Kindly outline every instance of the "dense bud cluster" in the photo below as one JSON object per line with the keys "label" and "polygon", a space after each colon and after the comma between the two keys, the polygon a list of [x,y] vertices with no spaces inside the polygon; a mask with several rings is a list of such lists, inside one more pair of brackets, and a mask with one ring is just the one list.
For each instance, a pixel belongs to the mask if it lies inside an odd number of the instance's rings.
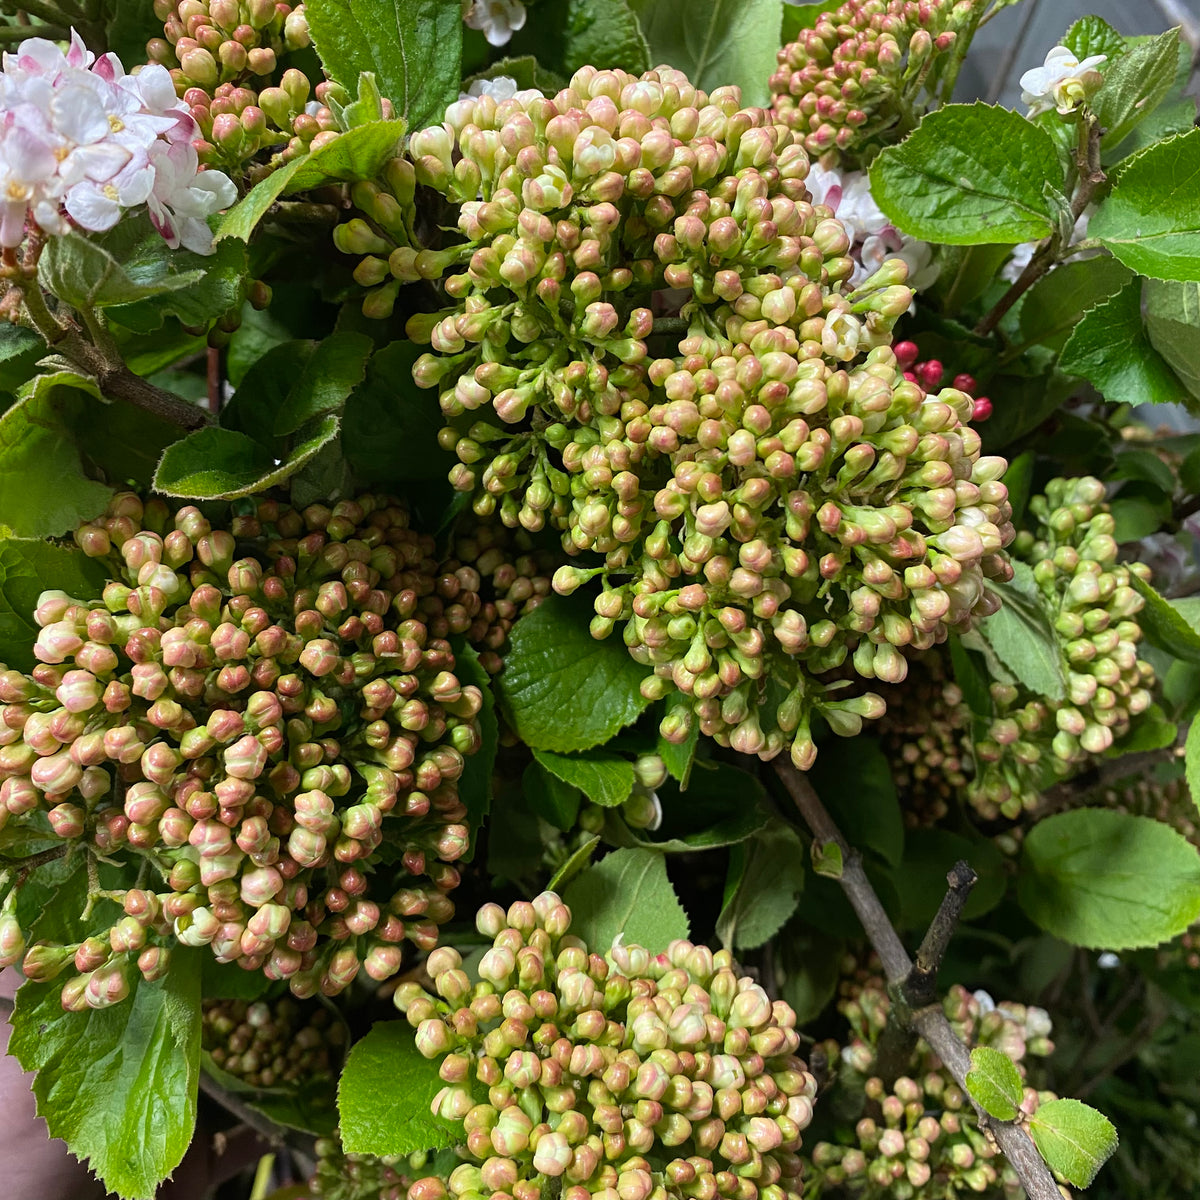
{"label": "dense bud cluster", "polygon": [[552,555],[536,547],[524,530],[510,530],[496,523],[469,523],[452,538],[449,557],[439,566],[439,591],[452,591],[451,577],[457,581],[459,591],[455,594],[469,607],[470,625],[462,632],[479,653],[481,663],[490,674],[498,673],[503,664],[501,654],[512,626],[519,617],[534,610],[551,591]]}
{"label": "dense bud cluster", "polygon": [[535,1200],[552,1189],[566,1200],[648,1200],[652,1196],[694,1200],[783,1200],[800,1194],[800,1135],[811,1119],[815,1081],[795,1054],[799,1045],[792,1010],[734,972],[730,955],[676,940],[661,956],[617,942],[603,958],[569,934],[570,912],[552,892],[507,910],[490,903],[478,913],[477,929],[494,943],[477,966],[480,982],[472,985],[455,950],[440,948],[427,960],[437,996],[406,982],[394,993],[426,1058],[438,1059],[445,1086],[434,1100],[435,1113],[462,1123],[465,1161],[444,1181],[431,1177],[414,1182],[409,1200],[477,1200],[482,1196]]}
{"label": "dense bud cluster", "polygon": [[291,1085],[302,1087],[333,1080],[345,1051],[346,1029],[327,1006],[318,1002],[301,1003],[287,997],[276,1001],[212,1000],[202,1002],[202,1046],[217,1068],[254,1088],[269,1089]]}
{"label": "dense bud cluster", "polygon": [[1032,566],[1032,577],[1060,644],[1067,698],[1061,701],[1034,695],[1026,688],[994,682],[989,686],[995,714],[984,737],[974,745],[977,775],[970,788],[971,801],[984,816],[1014,816],[1034,804],[1044,782],[1071,774],[1092,756],[1102,754],[1129,731],[1131,720],[1151,705],[1152,666],[1136,657],[1142,630],[1136,619],[1145,602],[1132,585],[1133,576],[1148,581],[1149,569],[1140,563],[1118,563],[1114,520],[1104,501],[1104,484],[1092,477],[1051,480],[1044,494],[1031,498],[1029,509],[1037,528],[1019,533],[1012,554]]}
{"label": "dense bud cluster", "polygon": [[[836,1111],[854,1111],[855,1122],[837,1142],[818,1142],[810,1155],[811,1196],[836,1195],[865,1200],[952,1200],[985,1192],[1013,1200],[1022,1195],[1016,1176],[992,1140],[981,1131],[969,1099],[924,1041],[917,1043],[903,1073],[889,1083],[879,1076],[881,1045],[892,1007],[882,978],[857,970],[843,983],[838,1008],[850,1025],[846,1045],[828,1042],[821,1047],[836,1070],[836,1091],[843,1094],[828,1102]],[[970,1046],[985,1045],[1009,1055],[1024,1077],[1024,1056],[1044,1057],[1052,1052],[1049,1017],[1043,1009],[1008,1002],[997,1006],[984,991],[972,994],[955,984],[943,999],[944,1010],[956,1034]],[[1026,1086],[1022,1110],[1030,1114],[1050,1095]],[[839,1097],[855,1108],[839,1110]]]}
{"label": "dense bud cluster", "polygon": [[[407,511],[374,495],[296,511],[272,501],[250,502],[226,529],[216,528],[193,506],[172,513],[163,503],[120,494],[102,519],[77,531],[79,546],[105,563],[111,579],[97,601],[46,592],[36,610],[38,665],[30,675],[1,673],[0,821],[45,822],[64,840],[83,841],[105,856],[151,863],[168,890],[140,887],[123,894],[125,916],[108,934],[65,949],[33,947],[25,957],[25,974],[50,979],[72,960],[80,973],[63,989],[66,1007],[99,1006],[124,998],[131,961],[152,979],[163,972],[171,943],[209,947],[216,958],[287,981],[298,996],[339,992],[362,970],[384,979],[399,969],[403,939],[428,950],[454,909],[449,899],[469,837],[456,782],[479,742],[480,691],[456,678],[431,540],[409,529]],[[428,624],[418,610],[431,601],[439,608]]]}
{"label": "dense bud cluster", "polygon": [[281,163],[337,135],[340,130],[324,94],[332,85],[318,85],[316,99],[310,99],[311,86],[303,72],[292,67],[278,74],[288,53],[309,46],[310,37],[303,5],[264,0],[155,0],[155,14],[164,24],[164,37],[152,39],[147,46],[148,61],[170,68],[177,92],[188,106],[201,131],[196,146],[201,162],[238,171],[263,148],[279,147]]}
{"label": "dense bud cluster", "polygon": [[1007,572],[1001,549],[1011,533],[1002,459],[980,458],[971,397],[950,387],[933,394],[905,378],[889,345],[891,324],[910,304],[903,263],[894,259],[852,292],[846,230],[806,193],[807,154],[763,109],[743,109],[734,87],[705,95],[668,68],[637,77],[585,68],[552,100],[529,90],[499,102],[485,94],[450,106],[445,124],[412,136],[416,179],[459,203],[463,244],[437,252],[398,247],[375,270],[399,278],[434,278],[465,261],[468,270],[444,280],[456,308],[409,321],[410,335],[433,342],[414,370],[418,384],[437,388],[449,423],[441,439],[460,456],[452,482],[473,494],[475,511],[512,527],[558,529],[567,552],[604,554],[603,568],[561,567],[554,580],[561,593],[604,574],[592,633],[606,637],[620,622],[632,655],[655,670],[644,689],[654,699],[678,688],[692,699],[663,732],[681,738],[694,714],[705,732],[743,752],[772,756],[789,746],[804,767],[815,753],[807,725],[814,705],[844,734],[882,710],[877,697],[830,700],[811,679],[848,659],[865,679],[903,679],[905,650],[927,648],[989,606],[982,579]]}
{"label": "dense bud cluster", "polygon": [[313,1200],[406,1200],[411,1180],[427,1163],[424,1155],[378,1157],[372,1155],[346,1154],[339,1138],[319,1138],[315,1145],[316,1159],[314,1171],[307,1184],[307,1195]]}
{"label": "dense bud cluster", "polygon": [[1153,669],[1136,656],[1142,633],[1136,618],[1144,604],[1130,577],[1149,578],[1149,570],[1141,563],[1118,564],[1113,519],[1104,502],[1104,485],[1092,477],[1053,480],[1028,506],[1036,528],[1018,533],[1011,555],[1031,568],[1030,582],[1059,642],[1066,699],[1042,696],[1021,685],[993,682],[990,686],[992,713],[975,718],[953,681],[944,655],[923,656],[904,689],[885,695],[890,709],[881,730],[911,820],[923,824],[945,813],[949,798],[960,791],[983,819],[1012,818],[1035,805],[1044,787],[1077,771],[1092,756],[1101,754],[1129,731],[1131,720],[1152,702]]}
{"label": "dense bud cluster", "polygon": [[964,701],[962,690],[950,677],[945,656],[938,651],[915,657],[903,685],[882,691],[888,709],[878,728],[882,743],[902,804],[905,823],[911,828],[933,826],[950,812],[974,775],[974,765],[971,753],[972,714]]}
{"label": "dense bud cluster", "polygon": [[931,97],[957,73],[959,50],[968,43],[985,5],[978,0],[848,0],[835,10],[820,15],[814,24],[778,52],[778,68],[770,80],[775,116],[796,132],[813,157],[834,151],[839,159],[861,159],[884,140],[897,140],[916,123],[924,109],[921,93]]}

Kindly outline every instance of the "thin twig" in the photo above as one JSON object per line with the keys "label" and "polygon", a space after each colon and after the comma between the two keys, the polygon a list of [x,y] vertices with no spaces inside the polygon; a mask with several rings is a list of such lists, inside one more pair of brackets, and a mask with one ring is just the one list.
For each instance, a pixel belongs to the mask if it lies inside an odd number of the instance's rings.
{"label": "thin twig", "polygon": [[[915,967],[865,873],[860,856],[847,843],[804,774],[798,771],[790,762],[777,760],[777,772],[817,842],[835,844],[841,849],[843,868],[840,883],[884,967],[890,985],[903,993]],[[991,1134],[1010,1163],[1030,1200],[1061,1200],[1062,1194],[1027,1131],[1020,1125],[991,1118],[972,1100],[980,1127]],[[951,1027],[940,1004],[935,1003],[911,1012],[908,1020],[934,1051],[967,1095],[966,1076],[971,1067],[969,1051]],[[941,939],[941,933],[935,935],[934,946]]]}
{"label": "thin twig", "polygon": [[222,396],[222,386],[221,351],[216,347],[208,347],[206,357],[206,377],[208,410],[214,417],[220,412]]}
{"label": "thin twig", "polygon": [[199,1081],[200,1090],[244,1124],[260,1135],[275,1149],[283,1148],[287,1143],[288,1130],[246,1104],[237,1096],[223,1088],[201,1070]]}
{"label": "thin twig", "polygon": [[914,1008],[922,1008],[937,1001],[936,980],[943,957],[958,926],[971,891],[979,878],[966,862],[959,860],[947,875],[948,890],[919,948],[910,974],[904,985],[906,997]]}
{"label": "thin twig", "polygon": [[111,357],[84,336],[76,324],[61,321],[51,313],[37,284],[31,280],[23,289],[24,309],[31,323],[46,341],[50,349],[67,359],[84,373],[94,377],[102,393],[135,405],[168,422],[190,430],[201,428],[209,423],[209,416],[201,409],[135,375],[120,358]]}
{"label": "thin twig", "polygon": [[1018,278],[976,326],[974,331],[977,336],[989,335],[1022,295],[1050,270],[1068,249],[1073,227],[1094,197],[1096,190],[1107,180],[1100,163],[1100,142],[1103,130],[1093,115],[1087,113],[1081,118],[1080,143],[1076,152],[1076,166],[1079,178],[1071,204],[1072,230],[1062,234],[1057,230],[1041,245]]}

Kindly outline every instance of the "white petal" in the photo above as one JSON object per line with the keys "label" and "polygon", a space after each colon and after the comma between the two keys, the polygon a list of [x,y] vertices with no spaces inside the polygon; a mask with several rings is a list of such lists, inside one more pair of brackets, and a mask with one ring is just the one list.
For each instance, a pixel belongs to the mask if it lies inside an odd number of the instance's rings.
{"label": "white petal", "polygon": [[85,182],[71,189],[67,196],[65,206],[70,216],[84,229],[98,232],[112,228],[121,216],[121,209],[116,200],[106,194],[105,189],[89,182]]}

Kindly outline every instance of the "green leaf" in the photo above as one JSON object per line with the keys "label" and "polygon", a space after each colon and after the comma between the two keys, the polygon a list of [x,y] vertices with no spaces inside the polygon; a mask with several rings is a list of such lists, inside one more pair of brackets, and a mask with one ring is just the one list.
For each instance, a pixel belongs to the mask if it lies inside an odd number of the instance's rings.
{"label": "green leaf", "polygon": [[589,865],[592,857],[601,840],[598,834],[586,840],[557,870],[547,886],[547,890],[561,892],[564,887]]}
{"label": "green leaf", "polygon": [[1029,1120],[1030,1133],[1036,1146],[1049,1166],[1071,1184],[1083,1188],[1090,1186],[1102,1166],[1118,1147],[1117,1130],[1103,1114],[1080,1101],[1072,1099],[1055,1099],[1040,1106]]}
{"label": "green leaf", "polygon": [[[202,327],[225,314],[240,310],[243,303],[243,288],[248,271],[247,252],[244,244],[233,239],[217,244],[213,255],[204,256],[180,249],[170,251],[172,268],[181,275],[189,270],[197,276],[193,282],[133,303],[114,306],[108,312],[109,319],[137,332],[150,333],[161,329],[167,316],[176,316],[184,325]],[[152,230],[152,237],[161,243],[160,235]]]}
{"label": "green leaf", "polygon": [[462,1124],[432,1115],[431,1102],[444,1084],[438,1073],[439,1061],[426,1059],[416,1047],[414,1030],[404,1021],[379,1022],[351,1049],[338,1084],[338,1103],[342,1141],[347,1152],[384,1156],[398,1156],[453,1146],[462,1139]]}
{"label": "green leaf", "polygon": [[646,670],[634,662],[619,639],[596,641],[588,631],[593,608],[586,596],[552,597],[514,624],[504,669],[495,682],[500,702],[517,736],[532,748],[566,752],[589,749],[604,742],[638,717],[648,703],[639,690]]}
{"label": "green leaf", "polygon": [[1054,143],[1046,132],[1013,111],[981,103],[949,105],[925,116],[916,130],[903,142],[882,151],[870,168],[871,191],[880,208],[903,231],[924,240],[953,244],[1011,244],[1046,238],[1055,227],[1055,208],[1046,196],[1046,185],[1061,187],[1062,173]]}
{"label": "green leaf", "polygon": [[1172,369],[1194,399],[1200,400],[1200,283],[1169,281],[1151,279],[1146,281],[1143,293],[1146,331],[1153,346]]}
{"label": "green leaf", "polygon": [[813,868],[816,874],[829,879],[838,880],[842,878],[844,866],[843,854],[840,846],[835,841],[823,842],[813,840],[810,849]]}
{"label": "green leaf", "polygon": [[1023,1084],[1018,1070],[1007,1054],[991,1047],[981,1046],[971,1050],[971,1068],[966,1077],[966,1086],[970,1095],[990,1115],[1002,1121],[1015,1120],[1023,1099]]}
{"label": "green leaf", "polygon": [[733,847],[730,857],[729,880],[723,905],[716,927],[717,935],[728,949],[755,949],[774,937],[796,911],[804,884],[805,848],[796,830],[781,820],[774,820],[766,829],[748,841]]}
{"label": "green leaf", "polygon": [[413,129],[440,120],[446,105],[458,98],[463,28],[461,0],[311,0],[306,6],[308,24],[323,65],[330,76],[354,93],[361,72],[374,72],[382,94],[392,100],[397,114],[405,117]]}
{"label": "green leaf", "polygon": [[232,238],[248,241],[254,230],[280,196],[313,189],[329,181],[350,181],[373,179],[397,152],[407,126],[403,120],[375,121],[349,130],[327,144],[275,171],[256,186],[224,215],[217,228],[216,241]]}
{"label": "green leaf", "polygon": [[971,1068],[967,1073],[967,1090],[985,1112],[1001,1121],[1013,1121],[1020,1108],[1025,1093],[1020,1074],[1007,1054],[990,1046],[977,1046],[971,1052]]}
{"label": "green leaf", "polygon": [[97,403],[99,392],[95,381],[66,370],[36,377],[22,389],[21,398],[0,417],[0,522],[18,535],[30,537],[59,536],[104,511],[113,489],[85,477],[73,426],[82,418],[102,427],[107,416],[105,408]]}
{"label": "green leaf", "polygon": [[1200,280],[1200,130],[1194,129],[1156,144],[1123,161],[1115,175],[1114,186],[1089,223],[1089,236],[1099,238],[1115,256],[1136,272],[1155,278],[1182,281]]}
{"label": "green leaf", "polygon": [[1148,338],[1141,316],[1141,280],[1133,279],[1114,295],[1088,310],[1075,328],[1063,349],[1059,365],[1061,371],[1085,378],[1112,403],[1144,404],[1178,402],[1186,391]]}
{"label": "green leaf", "polygon": [[832,11],[829,0],[819,0],[815,3],[799,4],[784,0],[781,37],[783,45],[797,40],[798,35],[804,30],[813,28],[821,16]]}
{"label": "green leaf", "polygon": [[[707,763],[693,774],[686,791],[668,780],[657,791],[663,810],[663,822],[655,833],[631,834],[634,844],[666,853],[683,853],[732,845],[743,841],[763,829],[769,819],[770,807],[765,790],[755,775],[727,763]],[[737,797],[738,803],[730,804],[730,797]]]}
{"label": "green leaf", "polygon": [[47,352],[46,344],[39,335],[27,328],[0,321],[0,391],[14,392],[29,380],[34,373],[36,364]]}
{"label": "green leaf", "polygon": [[[85,1158],[108,1190],[130,1200],[151,1200],[158,1186],[179,1164],[192,1139],[195,1125],[200,1052],[200,954],[179,947],[173,954],[171,970],[164,979],[151,985],[132,971],[130,999],[106,1009],[64,1013],[61,1004],[62,978],[42,985],[27,981],[18,990],[9,1049],[26,1070],[37,1072],[33,1090],[52,1137],[61,1137],[76,1156]],[[86,894],[86,872],[80,863],[55,899],[62,912],[79,913]],[[67,935],[67,928],[53,908],[34,927],[34,936]],[[76,937],[83,932],[73,916]]]}
{"label": "green leaf", "polygon": [[46,590],[61,590],[83,601],[98,598],[105,582],[105,571],[99,564],[73,547],[57,546],[45,541],[7,538],[0,540],[0,659],[13,668],[29,672],[35,664],[32,649],[40,630],[33,617],[41,593]]}
{"label": "green leaf", "polygon": [[1132,575],[1130,583],[1142,596],[1146,603],[1138,618],[1144,634],[1149,642],[1176,658],[1195,663],[1200,663],[1200,631],[1185,617],[1178,604],[1165,600],[1153,586]]}
{"label": "green leaf", "polygon": [[1076,21],[1067,31],[1060,44],[1071,50],[1078,60],[1098,54],[1105,54],[1111,61],[1126,53],[1126,40],[1115,28],[1098,16],[1088,15]]}
{"label": "green leaf", "polygon": [[493,774],[499,743],[499,729],[490,677],[480,663],[476,650],[467,643],[454,644],[456,674],[461,684],[478,686],[483,698],[483,704],[478,715],[482,742],[476,753],[466,758],[464,770],[458,782],[459,798],[466,807],[466,823],[472,831],[472,846],[467,860],[473,859],[476,833],[483,827],[490,812],[493,793]]}
{"label": "green leaf", "polygon": [[1007,883],[1007,863],[992,841],[984,838],[968,838],[943,829],[915,829],[907,833],[903,864],[891,876],[900,899],[904,928],[924,928],[934,917],[947,891],[947,873],[958,860],[965,860],[977,874],[978,880],[968,898],[964,911],[965,919],[973,919],[994,909],[1004,897]]}
{"label": "green leaf", "polygon": [[810,775],[813,785],[829,806],[849,843],[857,848],[872,850],[893,866],[900,862],[904,846],[903,818],[890,766],[877,740],[867,736],[853,738],[838,738],[823,746]]}
{"label": "green leaf", "polygon": [[643,849],[618,849],[579,875],[565,891],[563,898],[573,913],[572,933],[584,940],[593,952],[604,954],[620,935],[625,944],[642,945],[653,953],[662,953],[672,940],[687,938],[689,930],[688,919],[671,886],[662,855]]}
{"label": "green leaf", "polygon": [[782,0],[690,0],[684,20],[676,0],[633,0],[633,6],[650,46],[650,59],[655,63],[664,62],[686,73],[693,84],[710,92],[718,87],[734,83],[742,89],[742,103],[749,105],[769,105],[769,78],[775,72],[783,18]]}
{"label": "green leaf", "polygon": [[1194,718],[1189,727],[1185,747],[1185,771],[1187,784],[1194,804],[1200,809],[1200,721]]}
{"label": "green leaf", "polygon": [[537,760],[528,765],[522,776],[522,786],[525,798],[533,812],[558,829],[565,832],[574,828],[583,796],[578,788],[567,783],[551,772]]}
{"label": "green leaf", "polygon": [[197,499],[231,499],[256,493],[284,482],[338,435],[339,419],[331,415],[311,421],[299,433],[296,446],[285,461],[277,461],[265,447],[242,433],[213,427],[198,430],[166,449],[155,475],[154,488],[169,496]]}
{"label": "green leaf", "polygon": [[1160,105],[1173,88],[1179,57],[1179,31],[1175,28],[1136,44],[1113,61],[1100,65],[1104,82],[1092,100],[1092,107],[1104,132],[1102,145],[1106,150],[1116,147],[1130,134],[1135,126]]}
{"label": "green leaf", "polygon": [[1180,833],[1154,820],[1110,810],[1087,808],[1061,813],[1042,820],[1026,835],[1017,895],[1026,914],[1044,930],[1076,946],[1117,950],[1154,946],[1183,932],[1200,914],[1200,854]]}
{"label": "green leaf", "polygon": [[1118,261],[1105,255],[1063,264],[1046,274],[1025,296],[1020,305],[1018,318],[1019,342],[1024,345],[1038,343],[1058,348],[1077,324],[1084,312],[1118,292],[1132,279],[1132,273]]}
{"label": "green leaf", "polygon": [[364,379],[367,361],[373,348],[371,341],[364,333],[336,332],[320,342],[275,417],[274,433],[281,436],[294,433],[312,419],[334,412],[339,412],[351,393]]}
{"label": "green leaf", "polygon": [[632,793],[635,781],[633,763],[619,755],[601,750],[592,750],[570,756],[534,748],[534,758],[552,775],[580,790],[594,803],[603,807],[615,807],[627,800]]}
{"label": "green leaf", "polygon": [[343,448],[360,482],[393,484],[406,481],[444,480],[457,459],[438,444],[437,435],[446,422],[437,404],[430,404],[428,394],[415,387],[411,368],[424,348],[409,341],[396,341],[375,352],[367,365],[366,378],[347,400],[343,418]]}
{"label": "green leaf", "polygon": [[195,265],[198,256],[172,250],[145,215],[124,220],[106,234],[88,236],[74,231],[49,239],[38,262],[38,279],[47,290],[76,309],[122,305],[193,285],[203,279],[203,269]]}
{"label": "green leaf", "polygon": [[1134,128],[1132,132],[1121,144],[1116,157],[1126,157],[1137,153],[1171,136],[1186,132],[1195,125],[1197,111],[1195,99],[1189,95],[1165,101]]}
{"label": "green leaf", "polygon": [[822,1012],[837,993],[846,944],[842,939],[808,927],[798,919],[789,925],[777,943],[777,970],[780,996],[793,1008],[800,1028],[808,1025]]}
{"label": "green leaf", "polygon": [[628,0],[559,0],[534,11],[522,30],[514,36],[509,48],[514,55],[533,55],[540,64],[562,75],[569,75],[582,66],[594,65],[606,68],[620,68],[639,74],[653,65],[650,48]]}
{"label": "green leaf", "polygon": [[978,624],[979,632],[1018,680],[1035,693],[1053,701],[1065,700],[1066,687],[1058,638],[1042,600],[1031,566],[1018,560],[1013,560],[1014,577],[1009,583],[989,583],[989,587],[1003,602],[1000,610]]}

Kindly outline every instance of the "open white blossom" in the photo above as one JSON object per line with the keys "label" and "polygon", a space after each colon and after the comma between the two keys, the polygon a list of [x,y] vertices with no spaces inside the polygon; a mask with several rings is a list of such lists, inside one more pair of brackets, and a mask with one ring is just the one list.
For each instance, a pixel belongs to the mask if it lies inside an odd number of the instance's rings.
{"label": "open white blossom", "polygon": [[21,244],[30,223],[46,234],[59,235],[74,225],[90,232],[112,229],[125,211],[146,203],[157,226],[172,246],[182,245],[199,253],[211,253],[213,238],[203,218],[233,202],[237,194],[231,181],[218,171],[201,172],[192,143],[199,132],[186,104],[178,99],[169,72],[163,66],[149,65],[135,75],[127,74],[114,54],[95,58],[75,32],[66,51],[47,39],[29,38],[4,56],[0,76],[0,245],[11,248]]}
{"label": "open white blossom", "polygon": [[932,246],[899,231],[878,207],[871,193],[867,173],[856,171],[841,172],[813,164],[805,182],[815,204],[823,204],[832,211],[845,228],[851,243],[849,252],[856,265],[850,284],[856,287],[881,267],[888,258],[900,258],[909,268],[908,285],[917,292],[930,285],[937,277],[938,267],[932,262]]}
{"label": "open white blossom", "polygon": [[1080,62],[1073,52],[1064,46],[1055,46],[1047,53],[1043,66],[1027,70],[1021,77],[1022,101],[1031,107],[1028,116],[1032,117],[1053,108],[1064,115],[1074,111],[1088,95],[1088,82],[1083,77],[1106,61],[1107,55],[1092,55]]}
{"label": "open white blossom", "polygon": [[498,103],[515,98],[520,101],[540,97],[544,94],[536,89],[520,89],[517,81],[511,77],[500,75],[490,79],[479,79],[474,81],[466,92],[460,92],[460,100],[489,96]]}
{"label": "open white blossom", "polygon": [[498,47],[508,43],[514,33],[524,27],[526,19],[526,10],[520,0],[473,0],[464,15],[464,22],[470,28],[482,31],[489,44]]}

